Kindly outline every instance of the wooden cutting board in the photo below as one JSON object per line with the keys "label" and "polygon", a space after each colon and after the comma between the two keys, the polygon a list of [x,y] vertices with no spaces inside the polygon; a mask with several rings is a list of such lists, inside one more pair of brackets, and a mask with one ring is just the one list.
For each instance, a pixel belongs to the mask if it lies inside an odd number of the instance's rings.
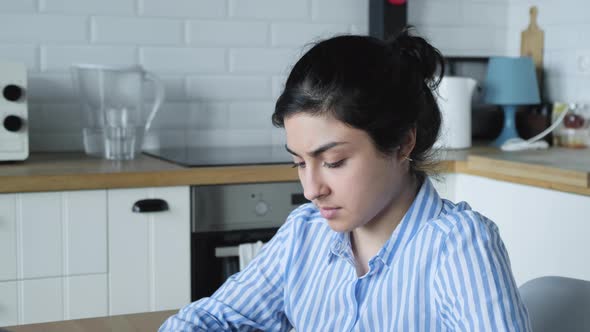
{"label": "wooden cutting board", "polygon": [[538,10],[536,6],[532,6],[529,11],[530,19],[528,27],[523,31],[521,33],[520,56],[531,56],[535,65],[538,83],[539,83],[539,87],[542,87],[543,75],[543,61],[544,39],[544,31],[537,25]]}

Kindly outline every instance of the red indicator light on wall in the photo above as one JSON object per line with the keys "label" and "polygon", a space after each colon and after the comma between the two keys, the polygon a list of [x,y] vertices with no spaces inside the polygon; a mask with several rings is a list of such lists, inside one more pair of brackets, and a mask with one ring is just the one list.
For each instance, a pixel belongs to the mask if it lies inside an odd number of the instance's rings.
{"label": "red indicator light on wall", "polygon": [[404,0],[388,0],[389,3],[393,5],[403,5],[408,1]]}

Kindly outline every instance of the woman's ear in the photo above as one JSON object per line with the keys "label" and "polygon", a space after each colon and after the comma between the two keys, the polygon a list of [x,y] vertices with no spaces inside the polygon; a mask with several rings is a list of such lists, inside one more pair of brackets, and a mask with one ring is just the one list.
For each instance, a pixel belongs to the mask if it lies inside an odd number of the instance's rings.
{"label": "woman's ear", "polygon": [[415,146],[416,142],[416,135],[417,129],[416,127],[412,127],[412,128],[408,130],[402,139],[402,141],[400,145],[399,154],[398,158],[403,159],[411,159],[411,154]]}

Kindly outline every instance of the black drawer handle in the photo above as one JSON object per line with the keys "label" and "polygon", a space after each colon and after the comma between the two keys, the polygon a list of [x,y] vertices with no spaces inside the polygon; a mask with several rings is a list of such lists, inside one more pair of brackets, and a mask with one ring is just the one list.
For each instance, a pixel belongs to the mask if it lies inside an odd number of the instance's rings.
{"label": "black drawer handle", "polygon": [[143,199],[135,202],[132,208],[132,211],[137,213],[154,212],[160,212],[169,210],[168,204],[165,200],[161,199]]}

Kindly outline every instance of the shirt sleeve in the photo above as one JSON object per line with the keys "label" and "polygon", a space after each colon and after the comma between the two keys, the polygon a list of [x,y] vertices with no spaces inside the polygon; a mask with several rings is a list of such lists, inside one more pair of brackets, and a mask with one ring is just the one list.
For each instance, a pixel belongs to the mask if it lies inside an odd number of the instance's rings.
{"label": "shirt sleeve", "polygon": [[470,211],[448,216],[456,226],[449,232],[443,245],[434,283],[437,304],[441,321],[451,331],[531,331],[528,313],[523,303],[513,277],[507,252],[494,223],[477,213]]}
{"label": "shirt sleeve", "polygon": [[256,331],[260,330],[269,331],[287,331],[292,328],[284,312],[284,271],[292,235],[292,221],[290,216],[274,237],[262,247],[259,253],[244,270],[231,276],[210,298],[203,298],[184,307],[175,315],[171,317],[161,326],[159,331]]}

